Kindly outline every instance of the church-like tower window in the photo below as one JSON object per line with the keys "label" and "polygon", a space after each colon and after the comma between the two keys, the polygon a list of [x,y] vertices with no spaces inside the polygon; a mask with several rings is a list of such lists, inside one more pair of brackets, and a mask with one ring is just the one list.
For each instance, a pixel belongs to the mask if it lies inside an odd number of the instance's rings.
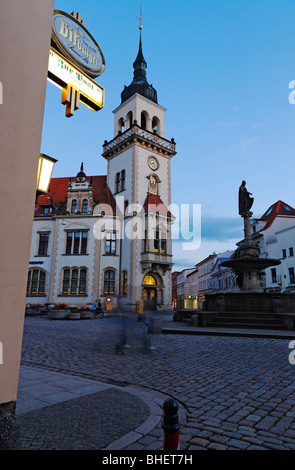
{"label": "church-like tower window", "polygon": [[77,200],[73,200],[72,202],[71,209],[71,213],[76,213],[77,211]]}
{"label": "church-like tower window", "polygon": [[126,185],[125,184],[125,178],[126,174],[125,170],[122,170],[121,175],[121,189],[122,191],[125,190]]}
{"label": "church-like tower window", "polygon": [[122,118],[120,118],[118,122],[118,129],[117,127],[118,132],[122,132],[120,133],[124,132],[125,128],[124,130],[124,119]]}
{"label": "church-like tower window", "polygon": [[115,189],[115,193],[119,192],[120,190],[120,173],[118,173],[116,174]]}
{"label": "church-like tower window", "polygon": [[160,122],[158,118],[157,117],[153,117],[152,122],[152,131],[158,134],[160,134]]}
{"label": "church-like tower window", "polygon": [[147,118],[146,113],[142,112],[141,115],[141,127],[142,129],[146,129],[147,127]]}
{"label": "church-like tower window", "polygon": [[129,111],[126,117],[127,125],[126,127],[129,128],[132,126],[133,122],[133,115],[132,111]]}
{"label": "church-like tower window", "polygon": [[83,213],[87,213],[88,211],[88,200],[86,199],[84,199],[82,205],[82,211]]}

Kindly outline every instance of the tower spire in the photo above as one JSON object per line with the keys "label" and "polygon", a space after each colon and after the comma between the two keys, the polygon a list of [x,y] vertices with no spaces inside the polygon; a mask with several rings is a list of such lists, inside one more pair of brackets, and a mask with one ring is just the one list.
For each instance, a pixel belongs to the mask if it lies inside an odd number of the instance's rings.
{"label": "tower spire", "polygon": [[143,26],[142,28],[141,20],[143,16],[142,13],[141,8],[142,10],[142,5],[140,5],[140,15],[137,19],[137,21],[140,21],[139,29],[142,30]]}
{"label": "tower spire", "polygon": [[137,19],[140,23],[139,28],[140,32],[139,37],[139,46],[137,56],[134,62],[133,61],[134,75],[133,80],[129,86],[124,88],[123,92],[121,94],[121,99],[123,104],[127,100],[132,96],[137,93],[143,96],[156,103],[157,103],[157,92],[147,81],[146,76],[146,72],[147,64],[144,58],[142,50],[142,37],[141,32],[143,28],[142,27],[141,20],[143,16],[141,12],[141,4],[140,6],[140,15]]}

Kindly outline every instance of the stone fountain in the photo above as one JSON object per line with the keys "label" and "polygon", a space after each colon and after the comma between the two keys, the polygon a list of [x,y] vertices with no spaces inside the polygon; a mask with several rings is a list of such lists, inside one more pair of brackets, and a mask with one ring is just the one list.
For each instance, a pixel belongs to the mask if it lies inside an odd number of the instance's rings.
{"label": "stone fountain", "polygon": [[240,291],[232,292],[216,293],[206,294],[203,306],[203,312],[200,310],[199,318],[202,326],[206,326],[212,324],[213,319],[224,317],[231,318],[233,322],[239,321],[239,316],[244,318],[244,323],[249,316],[254,326],[260,324],[260,328],[272,320],[272,325],[278,321],[278,313],[282,323],[289,329],[294,329],[295,325],[295,294],[272,292],[264,292],[260,282],[261,272],[265,269],[272,266],[276,266],[280,264],[280,260],[265,258],[259,258],[260,250],[259,245],[252,240],[250,220],[253,214],[250,210],[253,204],[254,199],[250,193],[246,190],[246,183],[244,180],[239,189],[239,213],[244,220],[244,239],[238,243],[234,258],[220,263],[225,267],[230,267],[235,274]]}
{"label": "stone fountain", "polygon": [[281,263],[279,260],[267,258],[259,258],[260,250],[259,245],[252,240],[251,233],[251,229],[250,220],[253,214],[250,210],[253,204],[254,198],[249,196],[253,194],[248,192],[245,185],[247,183],[243,180],[239,190],[239,213],[244,220],[244,238],[242,242],[238,243],[238,247],[235,258],[221,263],[222,266],[231,268],[237,276],[238,284],[242,292],[263,292],[260,281],[260,275],[261,271],[269,267],[278,265]]}

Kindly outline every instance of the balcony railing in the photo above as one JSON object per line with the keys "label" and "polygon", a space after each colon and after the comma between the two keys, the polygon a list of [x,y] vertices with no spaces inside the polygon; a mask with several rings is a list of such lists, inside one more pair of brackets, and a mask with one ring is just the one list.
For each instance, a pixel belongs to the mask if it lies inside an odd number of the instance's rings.
{"label": "balcony railing", "polygon": [[105,154],[117,146],[123,143],[135,135],[142,139],[145,142],[154,144],[156,146],[161,148],[169,153],[175,153],[175,143],[173,138],[171,141],[157,135],[156,133],[150,132],[139,127],[138,125],[134,124],[131,128],[122,133],[119,132],[117,136],[109,142],[105,141],[103,146],[104,150],[103,154]]}

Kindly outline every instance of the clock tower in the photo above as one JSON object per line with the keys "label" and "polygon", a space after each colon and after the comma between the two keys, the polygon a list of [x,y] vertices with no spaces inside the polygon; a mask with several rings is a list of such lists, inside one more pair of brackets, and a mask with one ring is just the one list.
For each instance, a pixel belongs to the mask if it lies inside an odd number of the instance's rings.
{"label": "clock tower", "polygon": [[130,85],[125,87],[121,94],[121,103],[114,111],[114,137],[110,142],[105,141],[102,155],[107,161],[107,183],[117,201],[122,214],[122,237],[120,241],[120,264],[118,276],[118,287],[119,303],[122,310],[136,311],[137,300],[143,300],[145,311],[164,310],[171,306],[171,278],[172,256],[171,227],[173,216],[168,209],[171,202],[171,181],[170,170],[171,158],[176,154],[174,138],[168,141],[165,137],[165,108],[159,105],[155,88],[148,83],[146,76],[147,65],[142,52],[141,31],[137,56],[133,64],[134,76]]}

